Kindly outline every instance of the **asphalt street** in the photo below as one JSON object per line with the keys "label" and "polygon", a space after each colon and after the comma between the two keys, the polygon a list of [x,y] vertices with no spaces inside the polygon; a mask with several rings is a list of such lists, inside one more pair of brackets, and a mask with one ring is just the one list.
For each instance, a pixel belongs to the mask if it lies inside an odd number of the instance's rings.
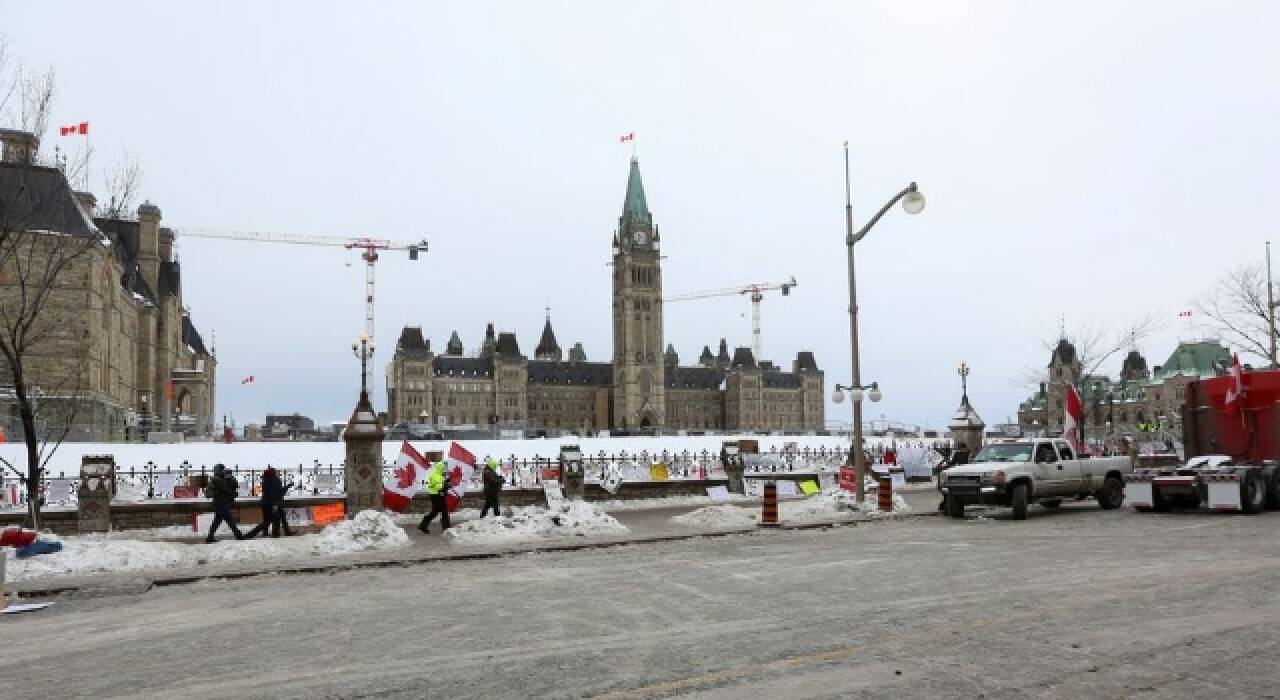
{"label": "asphalt street", "polygon": [[825,698],[870,697],[1268,697],[1280,693],[1279,512],[1255,516],[1102,512],[1090,503],[1042,511],[1024,523],[974,512],[963,522],[937,517],[867,524],[820,531],[767,532],[654,544],[310,575],[277,575],[156,588],[141,594],[69,595],[44,612],[0,618],[0,687],[5,697],[585,697]]}

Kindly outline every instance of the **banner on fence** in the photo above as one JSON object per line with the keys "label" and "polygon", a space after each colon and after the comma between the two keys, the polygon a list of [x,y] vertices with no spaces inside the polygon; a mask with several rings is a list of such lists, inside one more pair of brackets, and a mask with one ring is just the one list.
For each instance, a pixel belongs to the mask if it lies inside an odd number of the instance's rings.
{"label": "banner on fence", "polygon": [[47,502],[62,502],[70,499],[72,488],[72,484],[71,480],[65,479],[52,479],[46,482],[45,497]]}
{"label": "banner on fence", "polygon": [[850,492],[856,492],[857,488],[857,473],[855,467],[841,467],[839,474],[839,484],[841,489]]}
{"label": "banner on fence", "polygon": [[714,486],[706,488],[707,495],[714,501],[729,501],[729,493],[726,486]]}
{"label": "banner on fence", "polygon": [[292,527],[299,527],[311,525],[313,522],[311,515],[311,508],[288,508],[284,509],[286,522]]}
{"label": "banner on fence", "polygon": [[650,475],[650,479],[654,481],[664,481],[669,479],[669,473],[668,464],[660,462],[651,465],[649,469]]}
{"label": "banner on fence", "polygon": [[800,489],[805,496],[810,496],[815,495],[821,492],[821,489],[818,483],[812,480],[808,480],[800,483]]}
{"label": "banner on fence", "polygon": [[835,490],[837,486],[837,479],[835,474],[824,473],[818,475],[818,482],[821,490],[825,492]]}
{"label": "banner on fence", "polygon": [[340,521],[345,519],[345,503],[341,502],[314,506],[311,509],[311,517],[316,525],[325,525],[332,522]]}
{"label": "banner on fence", "polygon": [[552,481],[558,482],[560,478],[560,469],[558,465],[554,466],[545,467],[541,469],[541,479],[543,482]]}
{"label": "banner on fence", "polygon": [[617,495],[623,480],[620,471],[616,468],[610,468],[600,486],[612,495]]}
{"label": "banner on fence", "polygon": [[764,480],[757,478],[748,478],[744,480],[744,490],[746,495],[750,497],[757,498],[763,496],[763,490]]}
{"label": "banner on fence", "polygon": [[542,484],[546,501],[549,507],[554,507],[564,502],[564,497],[559,480],[543,480]]}
{"label": "banner on fence", "polygon": [[193,485],[188,484],[186,485],[176,485],[172,486],[173,498],[177,499],[182,498],[199,498],[199,489]]}
{"label": "banner on fence", "polygon": [[891,481],[892,488],[896,490],[906,486],[905,471],[895,469],[890,471]]}
{"label": "banner on fence", "polygon": [[156,480],[154,488],[154,492],[156,496],[167,496],[175,492],[176,479],[175,475],[168,473],[156,475]]}
{"label": "banner on fence", "polygon": [[777,482],[777,492],[778,496],[794,496],[798,495],[797,485],[796,482],[787,480],[781,480]]}

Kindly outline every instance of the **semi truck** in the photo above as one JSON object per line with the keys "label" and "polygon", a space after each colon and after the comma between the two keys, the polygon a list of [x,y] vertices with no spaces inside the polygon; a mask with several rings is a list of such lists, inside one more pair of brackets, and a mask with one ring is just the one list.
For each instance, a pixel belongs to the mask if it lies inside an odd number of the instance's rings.
{"label": "semi truck", "polygon": [[1163,512],[1178,508],[1197,508],[1253,514],[1280,508],[1280,370],[1239,371],[1238,379],[1234,374],[1191,381],[1185,387],[1182,417],[1185,462],[1173,465],[1137,467],[1126,477],[1125,500],[1139,512]]}

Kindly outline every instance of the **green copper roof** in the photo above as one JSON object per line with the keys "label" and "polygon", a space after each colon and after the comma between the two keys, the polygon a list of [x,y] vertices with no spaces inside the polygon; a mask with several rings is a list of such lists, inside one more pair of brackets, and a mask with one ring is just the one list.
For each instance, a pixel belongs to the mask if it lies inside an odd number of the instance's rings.
{"label": "green copper roof", "polygon": [[630,162],[630,169],[622,217],[624,221],[647,224],[651,224],[651,215],[648,208],[637,159],[632,158]]}
{"label": "green copper roof", "polygon": [[1218,367],[1230,364],[1232,357],[1228,349],[1216,341],[1202,341],[1198,342],[1182,342],[1154,375],[1154,379],[1161,380],[1178,375],[1201,377],[1215,376],[1218,372]]}

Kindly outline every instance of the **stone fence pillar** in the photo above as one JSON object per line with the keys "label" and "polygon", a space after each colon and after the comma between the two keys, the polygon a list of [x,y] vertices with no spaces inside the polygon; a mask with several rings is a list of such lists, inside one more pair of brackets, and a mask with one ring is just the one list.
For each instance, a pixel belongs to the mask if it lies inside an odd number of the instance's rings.
{"label": "stone fence pillar", "polygon": [[363,391],[343,434],[346,450],[346,457],[344,469],[347,515],[352,518],[356,512],[367,509],[382,510],[383,477],[382,472],[382,442],[385,434],[366,392]]}
{"label": "stone fence pillar", "polygon": [[78,528],[80,532],[106,532],[112,529],[111,512],[111,502],[116,489],[115,478],[115,463],[112,455],[83,455],[77,496],[78,502]]}

